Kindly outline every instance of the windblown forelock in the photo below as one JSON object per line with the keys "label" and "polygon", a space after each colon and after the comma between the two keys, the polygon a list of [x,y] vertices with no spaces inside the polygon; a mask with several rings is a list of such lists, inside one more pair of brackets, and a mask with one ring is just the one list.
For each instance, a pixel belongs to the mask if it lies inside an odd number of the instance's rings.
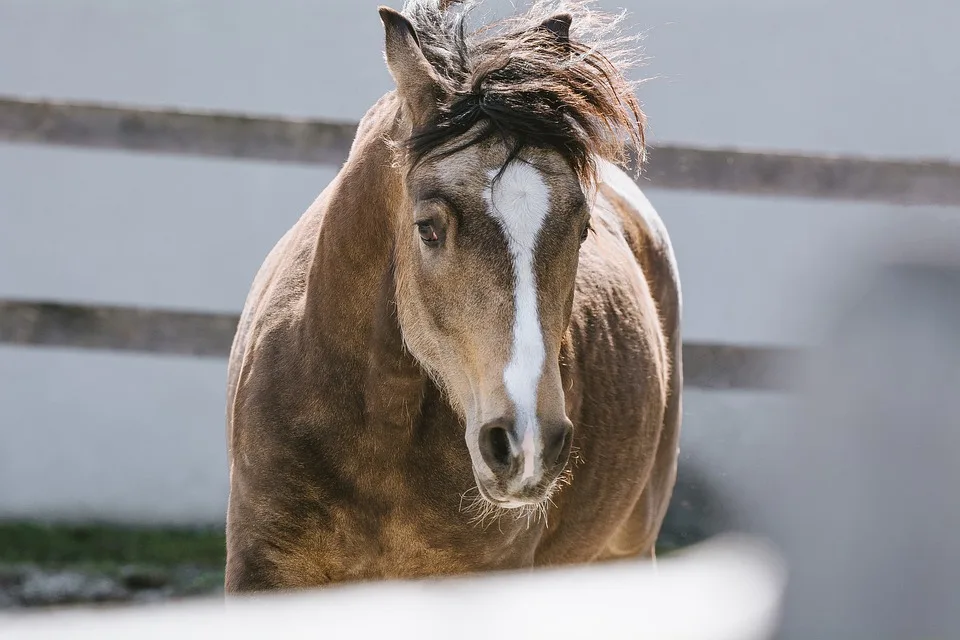
{"label": "windblown forelock", "polygon": [[[645,145],[645,117],[633,92],[637,84],[627,79],[624,73],[641,62],[638,36],[624,36],[619,31],[624,14],[612,15],[592,10],[593,0],[537,0],[527,12],[469,31],[466,18],[476,3],[471,0],[410,0],[404,10],[418,32],[424,54],[437,71],[447,97],[436,118],[414,131],[405,146],[410,164],[415,166],[429,156],[446,156],[496,135],[508,143],[511,161],[529,146],[559,152],[586,185],[595,182],[597,158],[623,164],[633,156],[638,171],[643,162]],[[569,40],[559,39],[547,29],[537,29],[547,19],[563,12],[573,17]]]}

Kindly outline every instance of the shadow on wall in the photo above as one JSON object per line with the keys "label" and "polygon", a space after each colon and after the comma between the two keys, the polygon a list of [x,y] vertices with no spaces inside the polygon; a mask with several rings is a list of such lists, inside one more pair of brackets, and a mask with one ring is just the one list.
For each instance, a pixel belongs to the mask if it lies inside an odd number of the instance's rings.
{"label": "shadow on wall", "polygon": [[705,471],[694,461],[681,457],[678,472],[678,477],[671,502],[660,532],[657,544],[658,554],[665,554],[706,540],[714,536],[734,530],[736,520],[734,504],[725,499]]}

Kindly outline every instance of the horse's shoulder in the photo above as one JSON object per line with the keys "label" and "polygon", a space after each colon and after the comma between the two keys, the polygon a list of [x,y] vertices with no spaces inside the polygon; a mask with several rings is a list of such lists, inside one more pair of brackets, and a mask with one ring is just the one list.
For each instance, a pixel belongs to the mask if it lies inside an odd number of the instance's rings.
{"label": "horse's shoulder", "polygon": [[[240,385],[255,367],[258,378],[269,380],[294,369],[291,365],[296,356],[295,337],[303,317],[303,301],[311,258],[322,213],[319,208],[319,203],[315,203],[277,242],[261,264],[248,293],[231,349],[228,367],[228,400],[235,404]],[[257,388],[246,385],[245,393],[255,393]]]}

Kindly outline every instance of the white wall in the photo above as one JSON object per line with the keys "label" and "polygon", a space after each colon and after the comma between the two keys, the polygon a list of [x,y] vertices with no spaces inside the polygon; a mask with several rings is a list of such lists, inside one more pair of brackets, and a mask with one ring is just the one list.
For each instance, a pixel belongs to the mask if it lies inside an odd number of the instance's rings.
{"label": "white wall", "polygon": [[[647,31],[650,82],[641,90],[654,141],[904,156],[960,157],[960,129],[954,124],[960,99],[960,5],[948,0],[604,0],[603,8],[628,7],[632,24]],[[0,147],[0,296],[238,311],[262,257],[333,175],[331,169],[8,145]],[[381,56],[382,31],[374,0],[168,0],[159,3],[110,0],[3,0],[0,4],[0,94],[195,107],[356,120],[391,84]],[[227,487],[223,432],[225,362],[0,347],[0,517],[67,516],[192,522],[221,519]],[[832,285],[832,264],[905,216],[955,216],[956,210],[727,197],[650,191],[674,238],[683,279],[687,339],[752,343],[795,343],[813,341],[816,327],[805,316]],[[787,405],[759,394],[711,394],[689,393],[683,447],[719,466],[749,460]]]}

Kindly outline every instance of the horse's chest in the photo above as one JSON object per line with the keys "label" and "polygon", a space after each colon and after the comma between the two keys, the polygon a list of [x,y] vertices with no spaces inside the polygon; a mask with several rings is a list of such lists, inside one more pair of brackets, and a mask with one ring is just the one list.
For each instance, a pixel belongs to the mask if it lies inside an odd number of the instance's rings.
{"label": "horse's chest", "polygon": [[344,514],[343,528],[335,538],[336,542],[321,555],[323,563],[335,558],[338,566],[330,566],[333,577],[358,579],[403,578],[438,575],[447,575],[532,564],[533,548],[520,531],[488,521],[485,527],[479,523],[459,522],[455,514],[445,521],[441,521],[438,514],[425,514],[423,510],[401,507],[382,517],[372,527],[364,514]]}
{"label": "horse's chest", "polygon": [[357,463],[352,480],[354,490],[349,497],[317,506],[326,514],[320,531],[307,537],[305,546],[295,555],[311,557],[323,581],[365,580],[454,574],[501,568],[517,568],[531,565],[541,521],[506,513],[491,513],[478,497],[464,446],[464,460],[427,444],[412,448],[394,446],[388,449],[357,451]]}

